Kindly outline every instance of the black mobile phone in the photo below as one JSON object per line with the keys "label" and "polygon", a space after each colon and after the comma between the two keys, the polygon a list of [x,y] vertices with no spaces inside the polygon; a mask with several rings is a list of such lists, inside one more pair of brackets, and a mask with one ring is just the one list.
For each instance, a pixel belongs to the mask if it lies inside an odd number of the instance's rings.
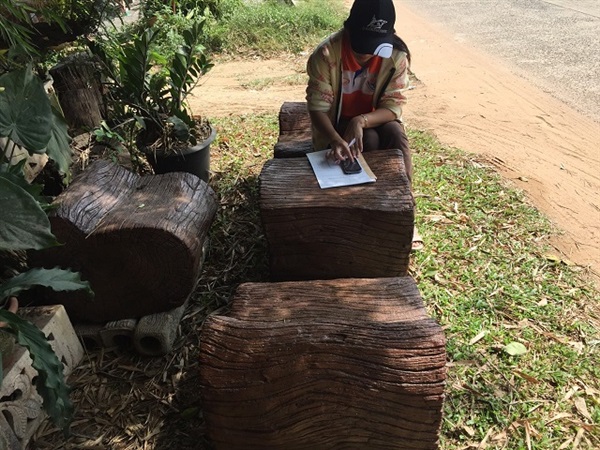
{"label": "black mobile phone", "polygon": [[361,172],[362,170],[360,164],[356,158],[353,162],[349,159],[345,159],[347,160],[342,160],[340,164],[341,164],[342,169],[345,174],[356,174]]}

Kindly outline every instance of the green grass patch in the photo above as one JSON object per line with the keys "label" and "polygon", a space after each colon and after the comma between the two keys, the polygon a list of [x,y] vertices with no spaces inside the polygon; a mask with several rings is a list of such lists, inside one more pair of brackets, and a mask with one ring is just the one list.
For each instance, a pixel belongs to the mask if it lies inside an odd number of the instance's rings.
{"label": "green grass patch", "polygon": [[217,20],[211,20],[207,37],[207,46],[213,51],[249,57],[256,55],[262,57],[278,55],[283,52],[296,54],[315,45],[335,30],[341,28],[347,12],[340,0],[324,2],[317,0],[300,0],[295,7],[280,1],[250,2],[242,2],[234,8],[228,8],[228,13]]}
{"label": "green grass patch", "polygon": [[[599,448],[600,394],[598,294],[577,269],[548,258],[544,242],[553,231],[548,221],[529,204],[522,193],[510,187],[489,167],[475,157],[440,145],[431,135],[411,130],[409,135],[414,153],[417,206],[417,224],[425,241],[425,250],[414,255],[411,268],[428,309],[444,328],[448,343],[449,369],[442,438],[442,449],[490,448],[555,450],[561,448]],[[265,161],[271,159],[278,132],[276,115],[233,117],[215,120],[219,136],[212,154],[214,175],[212,182],[221,199],[221,207],[211,233],[211,252],[206,266],[211,308],[224,305],[238,282],[268,280],[267,246],[260,223],[258,204],[258,176]],[[511,357],[506,346],[514,342],[523,344],[526,353]]]}
{"label": "green grass patch", "polygon": [[[412,270],[430,312],[445,328],[450,365],[443,432],[443,449],[475,448],[484,441],[493,448],[528,449],[546,449],[571,448],[577,438],[580,448],[600,448],[598,424],[600,417],[599,319],[597,314],[600,297],[591,284],[585,281],[578,270],[548,257],[544,244],[547,236],[554,231],[547,220],[529,204],[522,192],[510,187],[490,168],[473,156],[442,146],[426,133],[410,132],[410,138],[414,153],[417,224],[425,242],[425,251],[415,255]],[[511,356],[505,347],[512,342],[522,343],[527,352],[519,356]]]}
{"label": "green grass patch", "polygon": [[305,86],[308,81],[308,77],[304,74],[294,74],[278,77],[267,77],[256,79],[241,83],[241,87],[248,90],[265,90],[273,86],[296,86],[300,85]]}

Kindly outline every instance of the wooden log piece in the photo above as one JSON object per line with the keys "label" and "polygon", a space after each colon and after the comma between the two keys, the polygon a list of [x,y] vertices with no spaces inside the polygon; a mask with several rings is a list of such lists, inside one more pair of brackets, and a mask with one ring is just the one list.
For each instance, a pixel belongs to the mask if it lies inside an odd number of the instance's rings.
{"label": "wooden log piece", "polygon": [[30,259],[34,265],[46,267],[70,267],[81,272],[90,283],[96,295],[92,300],[80,293],[44,291],[38,302],[63,303],[73,321],[102,323],[114,320],[134,318],[170,310],[182,305],[195,286],[201,269],[202,248],[217,209],[216,195],[206,183],[193,175],[182,172],[140,177],[115,164],[105,161],[96,161],[79,176],[56,200],[57,209],[50,219],[53,232],[64,245],[32,254]]}
{"label": "wooden log piece", "polygon": [[84,54],[75,54],[55,66],[49,71],[54,80],[54,88],[57,94],[66,120],[70,128],[79,130],[88,131],[99,126],[105,114],[97,68],[89,57]]}
{"label": "wooden log piece", "polygon": [[279,127],[280,133],[277,142],[274,147],[274,158],[281,158],[302,157],[307,153],[313,151],[312,142],[311,122],[305,102],[284,102],[280,109],[279,116]]}
{"label": "wooden log piece", "polygon": [[280,139],[288,139],[288,136],[297,136],[307,132],[310,139],[310,133],[311,125],[306,102],[284,102],[279,113],[279,121]]}
{"label": "wooden log piece", "polygon": [[412,450],[437,449],[442,415],[446,369],[445,340],[440,326],[427,316],[417,287],[410,277],[241,284],[234,295],[228,315],[210,315],[201,330],[200,365],[200,381],[204,415],[209,436],[217,450],[322,449],[393,449]]}
{"label": "wooden log piece", "polygon": [[307,158],[273,159],[265,164],[260,176],[260,205],[261,217],[269,247],[271,276],[273,280],[290,280],[401,276],[407,274],[414,221],[414,201],[404,167],[402,155],[399,150],[378,150],[364,153],[365,158],[377,178],[376,183],[321,190]]}
{"label": "wooden log piece", "polygon": [[297,140],[287,140],[279,141],[275,144],[274,149],[274,158],[291,158],[304,157],[308,153],[314,151],[311,138],[305,139],[301,138]]}

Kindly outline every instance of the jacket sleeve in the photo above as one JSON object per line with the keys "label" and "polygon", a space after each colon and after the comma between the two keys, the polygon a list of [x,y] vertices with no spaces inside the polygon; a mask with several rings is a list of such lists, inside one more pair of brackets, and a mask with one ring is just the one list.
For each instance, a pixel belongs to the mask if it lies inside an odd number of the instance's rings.
{"label": "jacket sleeve", "polygon": [[337,67],[337,63],[332,53],[330,45],[324,43],[317,48],[308,59],[307,66],[307,73],[309,78],[306,93],[307,107],[309,111],[315,111],[328,112],[334,104],[334,94],[332,85],[331,74],[332,67]]}
{"label": "jacket sleeve", "polygon": [[407,100],[403,92],[408,89],[409,85],[408,68],[408,61],[405,53],[402,52],[400,57],[394,65],[395,69],[391,79],[379,101],[377,107],[389,109],[395,114],[397,119],[401,119],[402,115],[402,108]]}

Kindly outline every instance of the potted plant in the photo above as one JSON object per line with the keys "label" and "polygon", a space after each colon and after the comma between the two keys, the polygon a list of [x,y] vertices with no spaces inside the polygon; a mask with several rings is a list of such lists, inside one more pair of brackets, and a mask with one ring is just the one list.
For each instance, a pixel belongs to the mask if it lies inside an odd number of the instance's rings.
{"label": "potted plant", "polygon": [[116,48],[115,64],[111,55],[98,43],[90,42],[90,48],[102,63],[107,79],[107,91],[113,112],[122,125],[137,125],[133,141],[146,157],[157,174],[172,171],[186,171],[195,174],[207,182],[210,162],[210,145],[215,137],[215,131],[205,119],[192,115],[186,99],[202,75],[208,71],[212,65],[204,53],[204,48],[200,43],[206,18],[194,12],[191,24],[183,33],[183,43],[171,58],[158,54],[153,45],[160,31],[151,25],[144,29],[129,42]]}
{"label": "potted plant", "polygon": [[[53,108],[40,79],[34,76],[30,67],[0,75],[0,140],[3,144],[0,149],[0,254],[23,252],[30,249],[38,250],[58,244],[50,229],[50,223],[44,209],[48,205],[40,195],[41,186],[28,183],[24,176],[25,158],[15,162],[13,157],[16,147],[24,148],[28,154],[47,153],[65,174],[70,164],[70,151],[66,127],[57,110]],[[62,428],[68,427],[72,414],[72,407],[63,375],[63,366],[56,356],[43,333],[33,325],[15,314],[15,298],[22,291],[38,285],[60,290],[84,289],[91,293],[89,284],[80,279],[79,274],[64,269],[33,269],[20,273],[9,267],[10,276],[6,276],[6,267],[2,264],[0,287],[0,331],[6,344],[8,335],[29,350],[33,366],[40,374],[36,379],[36,389],[43,399],[43,406],[53,421]],[[0,365],[0,384],[3,377],[3,371]],[[4,353],[9,348],[5,344]]]}
{"label": "potted plant", "polygon": [[112,0],[25,0],[21,1],[7,0],[0,0],[0,53],[10,48],[20,53],[24,51],[31,55],[48,50],[67,42],[72,42],[80,36],[95,32],[103,21],[118,15],[119,9]]}

